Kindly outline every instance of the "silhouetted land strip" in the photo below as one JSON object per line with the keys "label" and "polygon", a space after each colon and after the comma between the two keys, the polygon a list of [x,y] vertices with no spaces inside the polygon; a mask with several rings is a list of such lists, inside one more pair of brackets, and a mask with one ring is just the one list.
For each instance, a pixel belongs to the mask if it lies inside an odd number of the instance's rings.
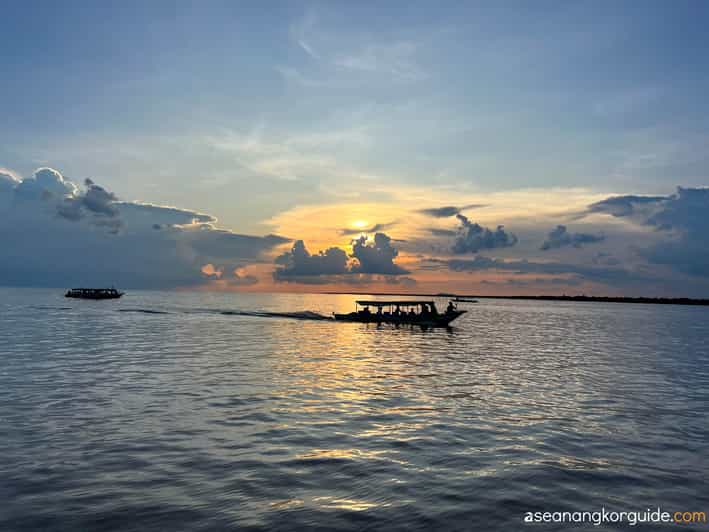
{"label": "silhouetted land strip", "polygon": [[[709,299],[679,298],[630,297],[617,296],[593,296],[579,295],[571,296],[567,295],[551,296],[541,295],[535,296],[513,295],[502,295],[494,296],[446,293],[430,294],[414,294],[382,293],[372,294],[368,292],[346,292],[346,294],[355,295],[368,295],[397,296],[444,297],[448,298],[457,297],[461,298],[527,300],[556,301],[587,302],[624,303],[688,305],[697,306],[709,306]],[[327,292],[330,293],[338,293],[342,294],[344,292]]]}

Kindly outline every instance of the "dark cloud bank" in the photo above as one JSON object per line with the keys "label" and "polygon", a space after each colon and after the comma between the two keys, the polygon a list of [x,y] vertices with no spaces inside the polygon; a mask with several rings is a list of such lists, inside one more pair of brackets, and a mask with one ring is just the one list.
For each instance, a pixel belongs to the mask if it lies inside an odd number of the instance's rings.
{"label": "dark cloud bank", "polygon": [[676,194],[668,196],[638,196],[632,195],[612,197],[591,205],[583,215],[601,213],[620,218],[626,218],[638,224],[654,227],[664,237],[661,242],[650,247],[640,250],[640,254],[651,264],[663,265],[682,273],[703,277],[709,277],[709,188],[688,188],[678,187]]}
{"label": "dark cloud bank", "polygon": [[216,219],[209,215],[189,210],[119,200],[113,193],[89,180],[85,180],[83,189],[51,168],[41,168],[31,177],[20,180],[6,174],[0,174],[0,240],[2,247],[0,258],[0,281],[6,285],[60,286],[114,284],[125,287],[160,288],[195,285],[216,277],[202,273],[201,268],[208,263],[221,273],[222,280],[239,284],[252,284],[253,279],[235,273],[236,268],[250,262],[263,260],[263,254],[290,240],[276,235],[262,237],[238,234],[215,228]]}

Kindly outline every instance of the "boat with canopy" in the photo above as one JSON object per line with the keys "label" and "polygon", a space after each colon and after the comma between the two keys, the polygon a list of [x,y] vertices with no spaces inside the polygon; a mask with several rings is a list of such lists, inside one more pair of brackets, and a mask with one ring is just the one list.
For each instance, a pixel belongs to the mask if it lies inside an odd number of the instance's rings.
{"label": "boat with canopy", "polygon": [[114,288],[74,288],[69,290],[65,293],[65,297],[69,298],[90,299],[98,300],[109,299],[118,299],[124,294]]}
{"label": "boat with canopy", "polygon": [[[435,327],[446,327],[454,320],[466,312],[465,310],[458,310],[451,300],[445,312],[440,313],[437,309],[434,301],[413,300],[387,301],[357,300],[355,307],[355,311],[347,314],[334,313],[334,320],[368,323],[410,324]],[[375,311],[370,310],[371,306]]]}

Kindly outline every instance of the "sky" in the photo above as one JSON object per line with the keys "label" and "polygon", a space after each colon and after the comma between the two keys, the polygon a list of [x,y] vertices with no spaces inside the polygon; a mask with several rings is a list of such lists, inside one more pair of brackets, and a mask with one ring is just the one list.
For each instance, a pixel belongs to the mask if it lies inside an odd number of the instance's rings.
{"label": "sky", "polygon": [[40,286],[105,285],[139,288],[271,291],[331,291],[494,294],[575,294],[709,297],[709,57],[709,4],[700,1],[380,2],[64,2],[2,1],[0,117],[0,285]]}

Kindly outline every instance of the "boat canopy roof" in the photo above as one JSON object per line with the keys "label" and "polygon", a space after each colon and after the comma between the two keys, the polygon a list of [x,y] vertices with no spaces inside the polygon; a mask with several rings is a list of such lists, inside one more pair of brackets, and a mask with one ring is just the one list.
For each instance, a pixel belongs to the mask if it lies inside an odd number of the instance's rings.
{"label": "boat canopy roof", "polygon": [[359,305],[377,307],[392,306],[390,305],[407,306],[431,305],[435,302],[431,301],[414,300],[392,301],[375,301],[359,300],[355,302]]}
{"label": "boat canopy roof", "polygon": [[118,291],[114,288],[72,288],[68,290],[71,292],[97,292],[95,293],[102,292],[116,292]]}

